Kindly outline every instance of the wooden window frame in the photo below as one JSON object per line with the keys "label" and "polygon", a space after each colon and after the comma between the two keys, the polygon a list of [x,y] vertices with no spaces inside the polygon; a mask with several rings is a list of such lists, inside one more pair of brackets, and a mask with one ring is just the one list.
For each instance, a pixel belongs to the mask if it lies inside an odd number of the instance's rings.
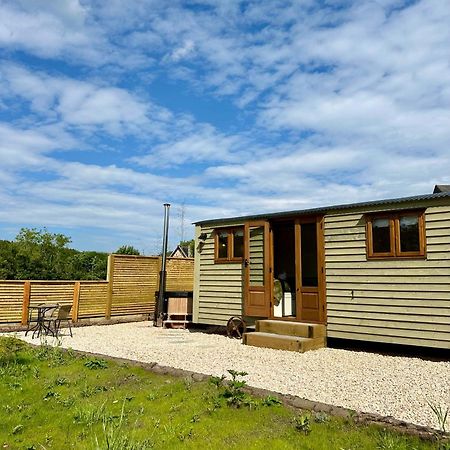
{"label": "wooden window frame", "polygon": [[[215,263],[239,263],[243,261],[244,257],[234,257],[234,234],[238,231],[242,231],[244,237],[244,226],[234,226],[236,227],[218,228],[214,230],[214,259]],[[219,258],[219,233],[226,232],[228,233],[227,240],[227,257],[223,258]]]}
{"label": "wooden window frame", "polygon": [[[425,210],[407,210],[405,211],[373,213],[366,215],[366,247],[367,259],[403,259],[407,258],[418,259],[426,259]],[[410,252],[405,251],[401,251],[400,244],[400,217],[412,216],[418,218],[419,234],[419,250]],[[373,253],[373,237],[372,222],[377,219],[385,219],[389,220],[390,236],[390,252]]]}

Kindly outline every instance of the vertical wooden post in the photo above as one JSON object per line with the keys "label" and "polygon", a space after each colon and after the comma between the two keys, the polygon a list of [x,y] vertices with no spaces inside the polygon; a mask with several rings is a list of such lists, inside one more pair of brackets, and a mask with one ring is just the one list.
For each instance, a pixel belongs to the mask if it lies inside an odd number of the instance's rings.
{"label": "vertical wooden post", "polygon": [[73,299],[72,312],[72,322],[76,323],[78,319],[79,307],[80,291],[81,285],[80,281],[76,281],[74,285]]}
{"label": "vertical wooden post", "polygon": [[22,325],[28,325],[29,309],[31,293],[31,285],[30,281],[25,281],[24,284],[23,296],[22,313],[22,322],[21,320]]}
{"label": "vertical wooden post", "polygon": [[105,311],[105,318],[110,320],[111,316],[112,302],[113,293],[114,273],[114,255],[110,254],[108,257],[107,282],[108,280],[108,292]]}

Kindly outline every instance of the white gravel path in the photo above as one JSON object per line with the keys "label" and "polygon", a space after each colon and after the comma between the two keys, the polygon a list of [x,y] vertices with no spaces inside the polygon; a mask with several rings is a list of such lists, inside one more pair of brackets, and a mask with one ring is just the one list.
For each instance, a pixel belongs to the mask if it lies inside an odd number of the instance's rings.
{"label": "white gravel path", "polygon": [[[62,343],[63,347],[158,364],[207,374],[220,376],[230,369],[248,372],[247,380],[249,385],[360,411],[390,416],[412,423],[438,428],[437,422],[427,402],[444,408],[450,405],[450,362],[437,362],[408,357],[397,357],[368,353],[326,348],[301,354],[292,352],[243,346],[240,341],[221,336],[183,330],[168,330],[152,327],[149,321],[114,325],[81,327],[73,329],[74,338],[64,337]],[[17,336],[35,344],[38,339],[25,338],[22,332]]]}

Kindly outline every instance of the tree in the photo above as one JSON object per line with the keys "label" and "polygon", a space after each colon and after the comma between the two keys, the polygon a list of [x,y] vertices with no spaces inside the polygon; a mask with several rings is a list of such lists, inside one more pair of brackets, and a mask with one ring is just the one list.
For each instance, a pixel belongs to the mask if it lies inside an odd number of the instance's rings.
{"label": "tree", "polygon": [[130,245],[122,245],[115,253],[114,251],[115,254],[134,255],[140,255],[140,252],[134,247]]}
{"label": "tree", "polygon": [[45,228],[41,230],[22,228],[14,241],[0,241],[0,279],[21,280],[34,280],[38,279],[49,280],[94,280],[106,278],[108,254],[100,252],[82,252],[66,247],[71,242],[71,238],[62,234],[48,232]]}
{"label": "tree", "polygon": [[95,280],[104,279],[107,271],[107,261],[108,255],[105,253],[89,251],[79,252],[75,251],[68,261],[68,271],[71,275],[70,279],[79,280]]}
{"label": "tree", "polygon": [[34,228],[32,229],[22,228],[16,237],[15,241],[17,252],[16,277],[20,279],[43,279],[47,280],[60,279],[64,279],[66,275],[65,261],[67,257],[68,245],[71,241],[70,237],[61,234],[48,232],[46,228],[39,230]]}
{"label": "tree", "polygon": [[179,245],[184,249],[187,248],[188,250],[188,255],[189,257],[193,257],[194,256],[195,244],[195,240],[193,239],[189,240],[180,241]]}
{"label": "tree", "polygon": [[16,250],[14,245],[12,242],[1,240],[0,243],[0,279],[14,279],[16,271]]}

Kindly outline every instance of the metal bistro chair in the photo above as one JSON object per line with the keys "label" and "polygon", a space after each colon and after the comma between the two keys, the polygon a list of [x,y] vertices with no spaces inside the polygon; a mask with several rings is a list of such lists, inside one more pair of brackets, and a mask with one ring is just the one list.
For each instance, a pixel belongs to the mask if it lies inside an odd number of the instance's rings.
{"label": "metal bistro chair", "polygon": [[72,308],[72,304],[68,304],[59,306],[59,307],[55,313],[51,318],[51,324],[49,324],[50,329],[53,324],[54,334],[55,338],[59,335],[62,321],[66,321],[68,326],[71,338],[73,336],[71,326],[70,321],[71,323],[71,318],[70,313]]}
{"label": "metal bistro chair", "polygon": [[25,334],[25,336],[27,336],[29,332],[33,332],[37,329],[39,325],[40,315],[39,309],[36,307],[29,307],[28,311],[28,315],[27,328]]}

